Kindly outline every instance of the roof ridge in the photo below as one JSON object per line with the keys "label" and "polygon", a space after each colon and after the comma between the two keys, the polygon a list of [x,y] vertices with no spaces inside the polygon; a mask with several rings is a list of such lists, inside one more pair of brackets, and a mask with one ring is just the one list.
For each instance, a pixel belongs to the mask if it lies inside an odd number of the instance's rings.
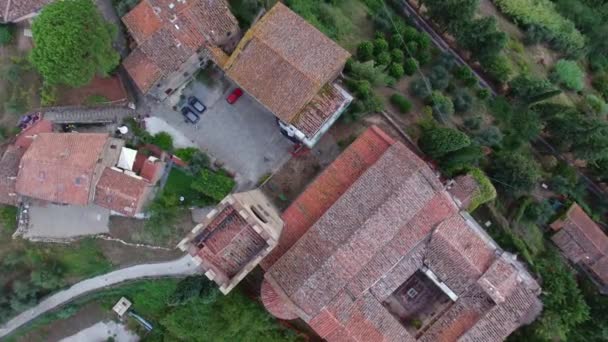
{"label": "roof ridge", "polygon": [[9,18],[8,17],[10,8],[12,1],[13,0],[8,0],[7,3],[4,13],[4,19],[6,22],[10,22]]}

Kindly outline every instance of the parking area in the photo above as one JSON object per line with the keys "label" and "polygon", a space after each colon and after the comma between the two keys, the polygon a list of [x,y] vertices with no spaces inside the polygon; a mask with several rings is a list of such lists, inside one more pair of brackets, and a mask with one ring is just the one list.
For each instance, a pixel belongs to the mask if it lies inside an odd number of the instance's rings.
{"label": "parking area", "polygon": [[[289,158],[289,154],[292,144],[279,131],[274,115],[269,112],[248,95],[244,94],[232,105],[227,103],[226,98],[235,87],[226,79],[217,74],[213,79],[203,82],[196,79],[183,89],[181,99],[178,93],[162,103],[147,100],[146,104],[151,116],[160,118],[188,138],[191,142],[222,163],[229,170],[236,173],[236,180],[240,190],[254,187],[260,179],[266,174],[273,171]],[[207,108],[197,124],[185,122],[184,118],[179,111],[186,98],[193,95],[197,97]]]}
{"label": "parking area", "polygon": [[24,238],[34,240],[56,240],[69,239],[82,236],[89,235],[105,234],[109,233],[108,225],[110,213],[108,209],[102,208],[96,205],[90,205],[85,207],[68,205],[58,205],[52,204],[44,205],[38,205],[32,204],[29,209],[29,223],[27,231],[23,235]]}

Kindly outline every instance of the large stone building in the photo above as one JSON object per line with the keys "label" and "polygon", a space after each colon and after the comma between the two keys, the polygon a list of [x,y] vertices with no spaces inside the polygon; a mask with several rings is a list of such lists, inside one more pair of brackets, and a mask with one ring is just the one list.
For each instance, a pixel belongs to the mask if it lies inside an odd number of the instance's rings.
{"label": "large stone building", "polygon": [[54,0],[0,0],[0,23],[16,23],[30,19],[36,16],[43,7]]}
{"label": "large stone building", "polygon": [[231,52],[239,38],[240,32],[237,20],[232,14],[225,0],[142,0],[139,4],[123,17],[122,20],[137,46],[123,62],[125,69],[141,92],[160,100],[164,99],[193,77],[198,70],[210,60],[221,65],[227,58],[226,54]]}
{"label": "large stone building", "polygon": [[430,168],[417,156],[402,144],[394,141],[377,128],[371,128],[359,138],[300,195],[298,199],[283,213],[284,228],[278,246],[261,264],[266,271],[262,292],[262,300],[269,311],[281,319],[302,318],[326,341],[501,341],[521,325],[530,324],[541,311],[540,287],[514,255],[503,251],[466,212],[461,211]]}
{"label": "large stone building", "polygon": [[350,54],[314,27],[284,5],[278,2],[247,32],[224,67],[228,76],[293,131],[296,137],[309,147],[313,146],[329,128],[352,101],[352,96],[334,82],[341,72]]}
{"label": "large stone building", "polygon": [[224,294],[229,293],[277,244],[283,225],[277,210],[259,190],[228,195],[215,209],[211,211],[201,223],[194,227],[190,234],[179,243],[178,247],[184,251],[188,251],[203,270],[208,278],[216,282]]}
{"label": "large stone building", "polygon": [[43,119],[27,128],[9,143],[3,146],[4,150],[0,159],[0,203],[16,205],[24,201],[34,200],[58,204],[85,206],[95,204],[125,216],[134,216],[141,213],[156,183],[164,172],[165,163],[155,157],[148,157],[124,146],[124,141],[99,133],[52,133],[52,123]]}
{"label": "large stone building", "polygon": [[602,294],[608,294],[608,237],[602,230],[584,211],[578,204],[574,203],[563,216],[551,224],[551,228],[557,232],[553,235],[552,239],[564,256],[581,270],[585,272],[598,287]]}

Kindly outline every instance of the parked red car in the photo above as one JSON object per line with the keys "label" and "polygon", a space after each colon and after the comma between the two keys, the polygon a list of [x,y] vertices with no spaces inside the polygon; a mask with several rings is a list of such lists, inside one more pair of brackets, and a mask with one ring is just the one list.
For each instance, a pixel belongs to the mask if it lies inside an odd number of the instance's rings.
{"label": "parked red car", "polygon": [[236,88],[230,93],[226,99],[229,104],[234,104],[243,94],[243,92],[241,88]]}

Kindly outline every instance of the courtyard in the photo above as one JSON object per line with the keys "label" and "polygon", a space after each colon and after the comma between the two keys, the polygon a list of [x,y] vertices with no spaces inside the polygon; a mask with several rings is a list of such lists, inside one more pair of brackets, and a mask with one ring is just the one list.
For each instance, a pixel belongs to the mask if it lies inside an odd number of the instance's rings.
{"label": "courtyard", "polygon": [[[176,135],[171,128],[166,130],[184,144],[183,137],[215,159],[220,165],[234,174],[240,190],[253,188],[263,176],[277,169],[289,158],[292,145],[280,132],[274,115],[245,93],[233,104],[227,103],[226,98],[236,86],[224,77],[221,72],[213,69],[202,77],[197,77],[185,87],[163,102],[157,102],[148,98],[141,100],[138,108],[140,112],[162,119],[172,128],[180,132]],[[196,96],[207,108],[200,116],[200,120],[195,124],[185,121],[180,111],[189,96]]]}

